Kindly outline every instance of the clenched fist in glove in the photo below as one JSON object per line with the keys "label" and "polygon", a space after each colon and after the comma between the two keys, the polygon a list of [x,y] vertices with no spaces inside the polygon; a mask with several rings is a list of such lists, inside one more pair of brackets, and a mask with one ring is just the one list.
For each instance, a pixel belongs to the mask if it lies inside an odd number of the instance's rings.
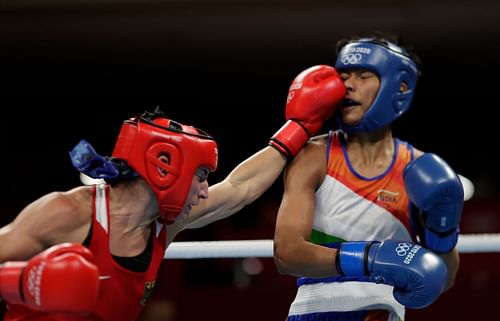
{"label": "clenched fist in glove", "polygon": [[[420,214],[424,224],[424,230],[419,241],[426,247],[438,253],[447,253],[454,249],[458,241],[459,231],[459,226],[461,218],[464,200],[464,192],[463,187],[458,175],[454,171],[443,159],[436,155],[431,153],[427,153],[407,164],[403,173],[403,180],[411,202],[420,210]],[[420,234],[418,230],[419,224],[415,222],[417,228],[416,235]]]}
{"label": "clenched fist in glove", "polygon": [[64,243],[50,248],[35,256],[26,262],[6,262],[0,265],[0,296],[6,301],[13,304],[24,304],[32,309],[54,313],[59,313],[75,315],[82,315],[92,312],[97,302],[99,286],[99,270],[93,262],[93,255],[88,249],[81,245],[77,244]]}
{"label": "clenched fist in glove", "polygon": [[336,70],[332,67],[327,65],[318,65],[307,69],[300,73],[294,80],[289,89],[286,107],[286,124],[272,136],[269,144],[285,155],[289,159],[293,158],[306,143],[310,137],[317,134],[326,120],[332,116],[336,109],[337,105],[344,97],[346,90],[343,82]]}
{"label": "clenched fist in glove", "polygon": [[373,241],[367,242],[343,242],[337,252],[336,263],[338,272],[342,275],[356,277],[367,276],[369,281],[386,284],[394,286],[393,295],[396,300],[404,306],[417,309],[426,307],[435,301],[440,295],[445,287],[447,276],[447,268],[444,262],[435,254],[419,245],[404,241],[386,240],[382,242]]}

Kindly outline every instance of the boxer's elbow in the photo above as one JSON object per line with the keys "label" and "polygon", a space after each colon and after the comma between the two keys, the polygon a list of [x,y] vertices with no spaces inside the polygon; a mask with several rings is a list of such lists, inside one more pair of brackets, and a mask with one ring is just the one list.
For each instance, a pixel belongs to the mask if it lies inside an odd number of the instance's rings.
{"label": "boxer's elbow", "polygon": [[273,255],[276,268],[279,273],[283,275],[288,275],[292,274],[293,268],[292,270],[292,265],[290,262],[290,258],[293,253],[291,253],[290,247],[283,244],[275,239],[274,244]]}

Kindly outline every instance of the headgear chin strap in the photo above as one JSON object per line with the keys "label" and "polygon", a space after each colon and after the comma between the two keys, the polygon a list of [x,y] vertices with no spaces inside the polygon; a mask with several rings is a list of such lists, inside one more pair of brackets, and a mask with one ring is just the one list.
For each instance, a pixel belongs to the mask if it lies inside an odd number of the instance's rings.
{"label": "headgear chin strap", "polygon": [[[405,50],[398,46],[389,42],[384,42],[371,38],[365,38],[347,43],[340,51],[334,68],[340,71],[348,69],[363,69],[375,72],[380,77],[380,87],[378,93],[369,109],[359,123],[353,126],[348,125],[343,122],[340,113],[337,113],[337,121],[340,127],[347,132],[373,131],[381,128],[391,123],[405,113],[409,108],[415,91],[417,79],[417,64],[410,58]],[[400,84],[403,82],[408,85],[408,90],[404,92],[400,92]]]}
{"label": "headgear chin strap", "polygon": [[147,181],[157,197],[160,209],[160,219],[168,224],[172,223],[181,212],[183,208],[190,189],[193,177],[198,169],[203,166],[212,171],[216,170],[218,157],[217,145],[213,138],[202,131],[191,126],[183,125],[172,120],[166,118],[158,110],[153,113],[147,112],[137,117],[124,121],[115,146],[112,156],[126,161],[131,168]]}

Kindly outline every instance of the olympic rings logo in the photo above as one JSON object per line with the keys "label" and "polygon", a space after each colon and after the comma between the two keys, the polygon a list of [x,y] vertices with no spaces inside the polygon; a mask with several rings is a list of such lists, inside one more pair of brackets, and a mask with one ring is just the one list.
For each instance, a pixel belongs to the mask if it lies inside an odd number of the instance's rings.
{"label": "olympic rings logo", "polygon": [[395,250],[398,256],[405,256],[407,255],[409,251],[412,246],[412,244],[408,243],[399,243]]}
{"label": "olympic rings logo", "polygon": [[341,60],[344,65],[352,64],[356,64],[360,62],[362,58],[362,55],[359,53],[349,53],[342,56]]}

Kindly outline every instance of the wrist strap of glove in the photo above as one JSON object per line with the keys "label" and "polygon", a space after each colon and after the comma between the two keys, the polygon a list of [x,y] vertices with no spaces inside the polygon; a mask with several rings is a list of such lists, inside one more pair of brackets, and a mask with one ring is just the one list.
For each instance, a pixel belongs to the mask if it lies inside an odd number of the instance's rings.
{"label": "wrist strap of glove", "polygon": [[458,241],[459,231],[459,226],[447,232],[438,232],[426,226],[424,224],[426,213],[420,211],[412,202],[411,217],[410,223],[414,234],[414,239],[417,243],[430,250],[436,253],[447,253],[453,250]]}
{"label": "wrist strap of glove", "polygon": [[307,142],[310,136],[307,130],[300,122],[293,120],[289,120],[272,136],[269,145],[275,148],[281,153],[290,161],[294,157],[295,157],[300,150]]}
{"label": "wrist strap of glove", "polygon": [[425,227],[424,234],[424,246],[436,253],[448,253],[454,249],[458,241],[459,231],[458,227],[450,232],[445,233],[441,233],[435,232]]}
{"label": "wrist strap of glove", "polygon": [[363,242],[343,242],[340,247],[337,251],[336,260],[336,266],[337,270],[341,275],[346,276],[363,276],[368,275],[367,259],[368,255],[368,251],[373,242],[361,241]]}

